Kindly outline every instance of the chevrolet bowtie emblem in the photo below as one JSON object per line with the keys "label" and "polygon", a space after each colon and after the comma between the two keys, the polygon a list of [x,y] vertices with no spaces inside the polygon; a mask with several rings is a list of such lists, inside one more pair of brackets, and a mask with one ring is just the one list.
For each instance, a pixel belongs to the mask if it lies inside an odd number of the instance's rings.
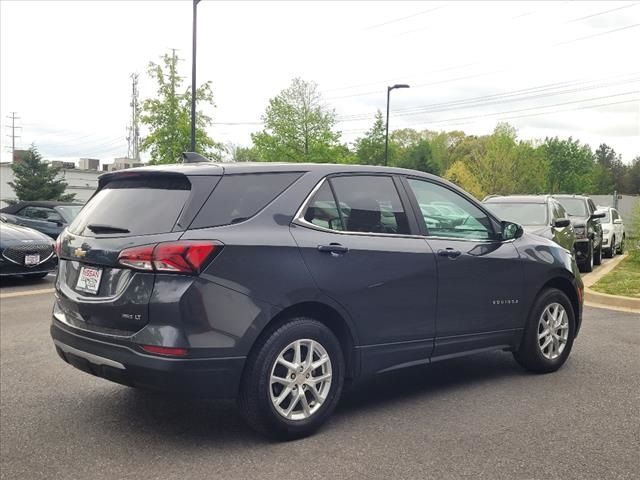
{"label": "chevrolet bowtie emblem", "polygon": [[80,248],[76,248],[74,251],[74,256],[78,257],[79,258],[84,258],[87,252],[84,250]]}

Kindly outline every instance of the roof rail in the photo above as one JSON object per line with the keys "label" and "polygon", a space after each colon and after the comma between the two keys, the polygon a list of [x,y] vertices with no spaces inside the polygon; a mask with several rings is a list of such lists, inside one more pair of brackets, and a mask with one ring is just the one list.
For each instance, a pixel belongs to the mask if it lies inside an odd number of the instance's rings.
{"label": "roof rail", "polygon": [[486,196],[485,196],[482,201],[483,202],[491,198],[503,196],[501,195],[495,194],[491,194]]}
{"label": "roof rail", "polygon": [[211,162],[211,160],[195,152],[183,152],[182,155],[183,163],[185,164],[192,163]]}

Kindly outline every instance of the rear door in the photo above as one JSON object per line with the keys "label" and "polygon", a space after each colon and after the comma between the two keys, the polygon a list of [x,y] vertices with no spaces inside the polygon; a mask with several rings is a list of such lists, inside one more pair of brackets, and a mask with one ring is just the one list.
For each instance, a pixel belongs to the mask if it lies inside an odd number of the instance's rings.
{"label": "rear door", "polygon": [[377,372],[403,363],[419,362],[428,358],[432,351],[435,328],[435,312],[437,291],[435,258],[429,246],[417,232],[415,218],[411,216],[393,178],[386,175],[339,175],[324,180],[294,223],[291,230],[315,281],[322,292],[344,307],[350,314],[356,326],[362,347],[363,366]]}
{"label": "rear door", "polygon": [[[501,242],[496,235],[492,220],[478,205],[449,187],[434,181],[410,177],[405,185],[412,196],[416,210],[422,212],[424,217],[423,227],[427,236],[426,242],[436,254],[438,274],[436,338],[434,356],[443,358],[461,352],[511,343],[515,329],[522,327],[523,321],[521,305],[523,294],[523,273],[519,255],[512,242]],[[437,220],[429,216],[430,207],[434,205],[450,204],[455,215],[442,211]]]}
{"label": "rear door", "polygon": [[59,299],[57,316],[72,325],[100,332],[129,334],[138,330],[148,322],[148,305],[154,284],[154,274],[118,267],[118,256],[123,249],[177,240],[220,178],[216,176],[202,176],[188,177],[184,175],[124,173],[114,177],[96,193],[60,238],[60,257],[59,272],[56,284]]}

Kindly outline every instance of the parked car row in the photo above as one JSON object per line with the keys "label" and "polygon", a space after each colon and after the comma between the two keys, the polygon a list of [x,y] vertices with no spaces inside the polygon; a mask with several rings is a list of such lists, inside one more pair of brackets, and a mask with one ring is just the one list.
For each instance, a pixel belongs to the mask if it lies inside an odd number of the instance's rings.
{"label": "parked car row", "polygon": [[625,237],[623,221],[616,209],[609,207],[597,207],[591,198],[586,196],[561,194],[562,195],[528,195],[494,196],[486,197],[483,203],[501,218],[521,224],[528,231],[552,240],[575,254],[581,272],[591,272],[595,265],[600,265],[603,256],[611,257],[618,253],[623,253]]}
{"label": "parked car row", "polygon": [[19,276],[30,279],[42,278],[57,268],[57,257],[54,251],[54,241],[62,231],[77,216],[83,204],[43,201],[23,201],[7,207],[0,209],[0,277]]}

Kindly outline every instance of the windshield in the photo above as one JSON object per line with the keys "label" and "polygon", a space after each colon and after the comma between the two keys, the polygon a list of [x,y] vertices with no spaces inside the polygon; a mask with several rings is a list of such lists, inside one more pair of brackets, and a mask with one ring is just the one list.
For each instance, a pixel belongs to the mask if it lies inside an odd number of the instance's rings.
{"label": "windshield", "polygon": [[575,198],[556,198],[557,201],[564,207],[569,216],[587,217],[588,216],[586,207],[586,203],[583,199]]}
{"label": "windshield", "polygon": [[544,226],[548,224],[547,215],[547,209],[546,204],[538,203],[490,203],[486,205],[501,219],[524,225]]}
{"label": "windshield", "polygon": [[604,224],[608,224],[612,223],[611,220],[610,211],[608,210],[602,210],[600,211],[606,215],[602,218],[598,219],[599,223]]}
{"label": "windshield", "polygon": [[54,208],[63,218],[67,223],[71,223],[75,218],[83,207],[79,205],[77,206],[58,206]]}

